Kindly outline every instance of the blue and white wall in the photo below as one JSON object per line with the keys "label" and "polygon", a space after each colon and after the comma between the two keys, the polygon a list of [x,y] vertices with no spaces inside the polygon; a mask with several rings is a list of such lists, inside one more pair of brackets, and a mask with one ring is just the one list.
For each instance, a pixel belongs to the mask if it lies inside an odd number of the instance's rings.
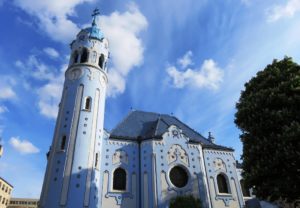
{"label": "blue and white wall", "polygon": [[[109,135],[107,134],[103,141],[101,160],[101,168],[100,185],[99,183],[100,191],[99,195],[100,201],[100,207],[108,207],[112,208],[117,207],[123,207],[138,208],[140,207],[139,202],[140,197],[139,196],[140,192],[139,185],[139,145],[137,142],[121,140],[114,140],[108,139]],[[113,189],[113,175],[115,170],[120,167],[126,171],[126,189],[123,191]]]}
{"label": "blue and white wall", "polygon": [[[171,199],[179,195],[183,195],[190,194],[201,199],[204,207],[211,207],[206,173],[205,171],[202,148],[200,144],[190,142],[188,137],[185,136],[180,129],[173,125],[169,127],[168,131],[163,134],[162,139],[151,139],[141,142],[111,139],[109,139],[109,134],[105,139],[102,147],[101,174],[100,183],[101,207],[121,207],[125,208],[129,207],[146,208],[158,207],[163,208],[168,207]],[[178,188],[172,184],[169,174],[171,169],[177,166],[183,168],[186,172],[188,176],[187,184],[182,188]],[[113,190],[114,170],[120,167],[126,170],[126,191]]]}
{"label": "blue and white wall", "polygon": [[[155,187],[149,193],[153,193],[152,198],[154,207],[168,207],[171,199],[179,195],[185,195],[190,194],[197,198],[200,198],[204,207],[209,207],[208,198],[208,192],[206,184],[203,158],[202,153],[202,149],[199,144],[191,143],[188,137],[186,137],[178,127],[171,125],[168,130],[168,131],[163,134],[163,139],[160,141],[152,141],[151,144],[153,152],[152,161],[152,172],[149,172],[149,180]],[[179,188],[172,184],[170,177],[170,171],[177,166],[183,168],[186,172],[188,176],[187,184],[182,188]]]}
{"label": "blue and white wall", "polygon": [[[203,155],[205,163],[205,167],[207,176],[210,198],[211,207],[216,208],[224,208],[228,207],[231,208],[242,207],[244,206],[244,202],[241,188],[236,169],[236,161],[234,157],[233,152],[229,151],[223,151],[211,149],[206,149],[203,151]],[[218,185],[217,179],[218,175],[222,175],[225,179],[228,190],[228,193],[223,193],[219,190]]]}

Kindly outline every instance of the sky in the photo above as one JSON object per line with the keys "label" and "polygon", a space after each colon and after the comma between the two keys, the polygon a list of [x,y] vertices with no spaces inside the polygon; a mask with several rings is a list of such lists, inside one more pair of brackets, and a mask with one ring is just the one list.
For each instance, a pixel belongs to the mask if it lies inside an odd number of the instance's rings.
{"label": "sky", "polygon": [[91,24],[92,9],[99,8],[101,13],[99,24],[110,44],[109,77],[105,114],[105,128],[111,131],[132,109],[173,115],[206,137],[211,130],[218,144],[234,148],[236,160],[240,160],[242,145],[239,138],[240,132],[234,123],[235,105],[246,82],[275,59],[281,59],[288,55],[300,64],[300,0],[165,0],[161,1],[145,0],[136,1],[120,0],[45,0],[41,1],[29,0],[0,0],[0,134],[4,148],[4,155],[0,159],[0,175],[14,186],[12,197],[28,197],[39,198],[47,161],[46,154],[51,143],[66,69],[70,54],[69,45],[81,28]]}

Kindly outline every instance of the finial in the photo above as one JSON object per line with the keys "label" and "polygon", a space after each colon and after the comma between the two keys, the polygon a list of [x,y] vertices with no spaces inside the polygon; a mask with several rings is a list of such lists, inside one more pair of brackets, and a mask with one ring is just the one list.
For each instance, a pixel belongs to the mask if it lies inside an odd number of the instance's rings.
{"label": "finial", "polygon": [[100,16],[100,12],[98,8],[95,8],[93,11],[92,15],[91,15],[93,18],[92,26],[95,26],[96,24],[96,18],[99,14]]}
{"label": "finial", "polygon": [[215,139],[212,134],[211,132],[207,132],[209,133],[208,140],[213,143],[215,143]]}

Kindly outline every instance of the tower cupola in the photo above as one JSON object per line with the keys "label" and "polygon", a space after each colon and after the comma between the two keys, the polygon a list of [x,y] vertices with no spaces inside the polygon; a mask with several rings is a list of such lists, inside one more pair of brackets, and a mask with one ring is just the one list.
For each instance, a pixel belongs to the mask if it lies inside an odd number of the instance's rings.
{"label": "tower cupola", "polygon": [[107,61],[109,56],[108,45],[108,40],[104,36],[99,26],[99,19],[100,13],[98,9],[94,9],[92,16],[93,18],[91,26],[83,29],[78,33],[75,40],[71,43],[71,47],[72,53],[69,64],[69,68],[82,64],[92,66],[97,68],[107,73]]}

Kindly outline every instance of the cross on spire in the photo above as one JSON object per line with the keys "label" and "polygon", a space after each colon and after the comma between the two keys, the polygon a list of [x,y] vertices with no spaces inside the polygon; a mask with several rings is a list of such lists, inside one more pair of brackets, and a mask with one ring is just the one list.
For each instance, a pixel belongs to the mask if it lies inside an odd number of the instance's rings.
{"label": "cross on spire", "polygon": [[96,8],[93,10],[92,17],[98,16],[96,15],[100,15],[100,12],[98,8]]}
{"label": "cross on spire", "polygon": [[100,12],[98,8],[95,8],[93,11],[92,15],[91,15],[93,18],[92,26],[93,24],[93,26],[96,25],[96,18],[99,14],[100,16]]}

